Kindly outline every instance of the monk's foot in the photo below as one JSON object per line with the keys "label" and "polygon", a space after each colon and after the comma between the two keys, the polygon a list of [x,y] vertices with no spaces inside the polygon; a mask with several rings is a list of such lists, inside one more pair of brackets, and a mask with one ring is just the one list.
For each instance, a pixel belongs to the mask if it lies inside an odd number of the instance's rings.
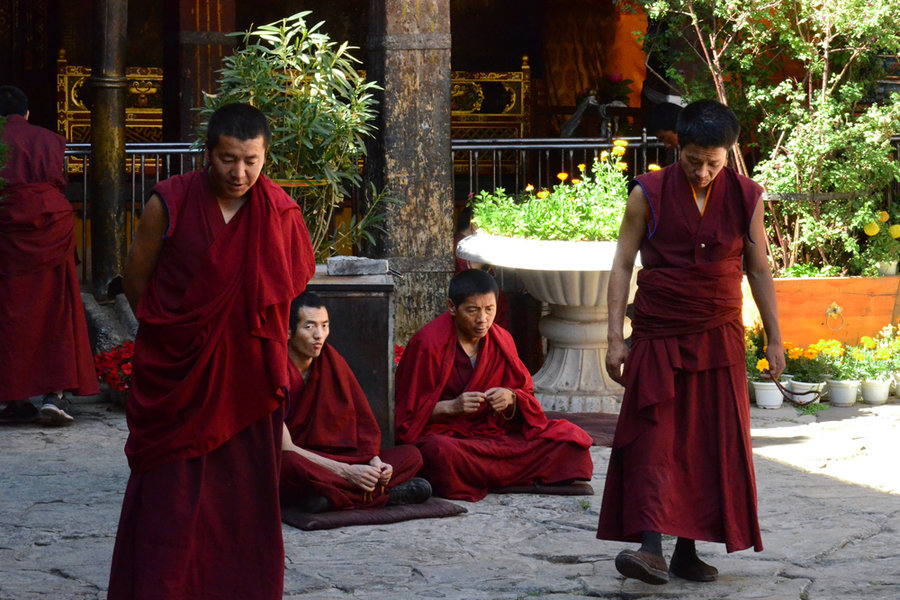
{"label": "monk's foot", "polygon": [[65,402],[64,398],[54,393],[49,393],[44,395],[40,412],[41,416],[47,419],[51,425],[64,425],[73,422],[74,418],[67,412],[63,408]]}
{"label": "monk's foot", "polygon": [[389,497],[388,502],[389,505],[409,504],[415,504],[423,502],[430,498],[432,494],[432,489],[430,484],[426,479],[419,477],[414,477],[409,480],[389,489],[388,492]]}
{"label": "monk's foot", "polygon": [[313,495],[305,498],[299,503],[299,508],[305,512],[310,513],[319,513],[326,512],[332,509],[332,504],[325,496],[319,495]]}
{"label": "monk's foot", "polygon": [[660,585],[669,582],[669,572],[664,557],[644,551],[622,550],[615,559],[615,565],[618,572],[627,578],[637,579],[649,584]]}
{"label": "monk's foot", "polygon": [[690,555],[682,554],[675,552],[672,557],[669,567],[669,572],[673,575],[683,579],[698,582],[711,582],[717,579],[718,571],[715,567],[704,562],[695,554]]}

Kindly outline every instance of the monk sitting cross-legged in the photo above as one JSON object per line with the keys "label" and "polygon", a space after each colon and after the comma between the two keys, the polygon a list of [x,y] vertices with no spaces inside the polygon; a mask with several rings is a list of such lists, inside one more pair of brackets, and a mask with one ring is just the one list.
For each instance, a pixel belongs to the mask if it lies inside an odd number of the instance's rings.
{"label": "monk sitting cross-legged", "polygon": [[498,288],[496,281],[484,271],[468,270],[455,275],[449,286],[449,311],[429,323],[412,338],[404,352],[396,374],[396,429],[398,442],[415,444],[421,450],[425,463],[422,473],[431,482],[436,494],[444,497],[472,501],[480,500],[492,489],[519,485],[570,483],[575,480],[589,480],[592,474],[591,439],[583,430],[566,421],[548,419],[534,396],[531,376],[518,357],[512,338],[507,331],[493,324]]}
{"label": "monk sitting cross-legged", "polygon": [[407,445],[381,450],[381,435],[373,413],[360,386],[348,365],[336,350],[325,342],[329,334],[328,312],[319,297],[311,292],[303,292],[291,305],[289,347],[290,394],[285,413],[280,490],[283,502],[297,505],[308,512],[362,508],[375,508],[390,504],[419,503],[431,497],[431,487],[426,480],[414,476],[423,464],[421,454],[415,446]]}

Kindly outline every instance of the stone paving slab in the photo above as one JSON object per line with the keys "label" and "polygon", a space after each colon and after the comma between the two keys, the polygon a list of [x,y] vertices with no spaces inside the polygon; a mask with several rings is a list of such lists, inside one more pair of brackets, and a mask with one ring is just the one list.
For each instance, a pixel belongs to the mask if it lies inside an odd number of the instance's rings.
{"label": "stone paving slab", "polygon": [[[626,599],[638,598],[713,599],[895,600],[900,597],[900,467],[900,402],[878,407],[829,408],[814,417],[798,415],[794,409],[752,410],[761,525],[765,551],[726,554],[720,544],[697,544],[702,556],[720,569],[720,581],[707,585],[674,579],[666,586],[651,586],[618,576],[612,563],[624,545],[594,539],[609,449],[593,448],[595,497],[491,495],[479,503],[463,503],[470,512],[459,517],[310,532],[285,527],[285,599],[438,599],[463,600],[544,598],[558,600],[593,598]],[[0,600],[104,598],[117,522],[128,471],[122,450],[127,433],[123,412],[93,399],[79,399],[74,408],[76,424],[62,428],[0,426]],[[670,554],[674,542],[668,538],[663,547]]]}

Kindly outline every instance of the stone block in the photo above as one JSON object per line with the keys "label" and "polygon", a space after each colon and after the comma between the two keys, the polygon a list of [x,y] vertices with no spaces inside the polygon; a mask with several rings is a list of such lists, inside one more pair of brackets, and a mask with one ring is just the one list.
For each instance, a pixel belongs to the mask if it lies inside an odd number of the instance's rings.
{"label": "stone block", "polygon": [[388,261],[385,259],[375,259],[364,257],[342,256],[335,256],[326,259],[327,272],[329,276],[347,276],[388,274]]}

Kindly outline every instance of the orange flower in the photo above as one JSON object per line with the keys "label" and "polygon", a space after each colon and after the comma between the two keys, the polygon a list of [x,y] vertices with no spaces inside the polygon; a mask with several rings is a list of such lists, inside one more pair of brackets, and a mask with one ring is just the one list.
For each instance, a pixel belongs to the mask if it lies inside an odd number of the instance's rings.
{"label": "orange flower", "polygon": [[530,192],[534,190],[534,186],[530,183],[526,185],[525,190],[526,192]]}
{"label": "orange flower", "polygon": [[563,182],[568,178],[568,174],[564,172],[561,172],[557,174],[557,178],[562,182]]}
{"label": "orange flower", "polygon": [[615,156],[623,156],[626,152],[625,147],[616,145],[612,148],[611,153]]}
{"label": "orange flower", "polygon": [[876,343],[874,339],[868,336],[862,336],[860,339],[860,346],[866,349],[873,349],[876,347]]}
{"label": "orange flower", "polygon": [[878,220],[881,222],[887,222],[890,218],[889,214],[885,211],[880,211],[878,214]]}
{"label": "orange flower", "polygon": [[581,183],[582,180],[578,178],[572,178],[570,181],[571,184],[576,185],[580,183]]}
{"label": "orange flower", "polygon": [[648,165],[648,171],[657,171],[661,169],[661,167],[654,163],[652,163]]}
{"label": "orange flower", "polygon": [[586,165],[583,163],[581,163],[577,165],[577,168],[582,172],[584,172],[586,168]]}
{"label": "orange flower", "polygon": [[608,158],[609,154],[609,152],[605,150],[603,150],[600,155],[600,156],[599,160],[602,162],[606,162]]}
{"label": "orange flower", "polygon": [[796,347],[796,346],[797,345],[792,342],[787,341],[783,343],[784,351],[788,351]]}
{"label": "orange flower", "polygon": [[758,361],[756,365],[756,369],[761,372],[769,371],[770,366],[766,358],[763,358]]}
{"label": "orange flower", "polygon": [[536,196],[539,198],[543,199],[549,196],[549,192],[546,190],[542,190],[538,192],[537,192]]}
{"label": "orange flower", "polygon": [[616,164],[616,168],[621,171],[625,171],[629,168],[628,167],[627,163],[623,162],[620,162]]}
{"label": "orange flower", "polygon": [[792,359],[797,359],[803,356],[804,350],[800,347],[793,347],[788,352],[788,357]]}
{"label": "orange flower", "polygon": [[809,347],[804,353],[803,356],[809,360],[813,360],[817,358],[818,354],[818,350],[813,347]]}

